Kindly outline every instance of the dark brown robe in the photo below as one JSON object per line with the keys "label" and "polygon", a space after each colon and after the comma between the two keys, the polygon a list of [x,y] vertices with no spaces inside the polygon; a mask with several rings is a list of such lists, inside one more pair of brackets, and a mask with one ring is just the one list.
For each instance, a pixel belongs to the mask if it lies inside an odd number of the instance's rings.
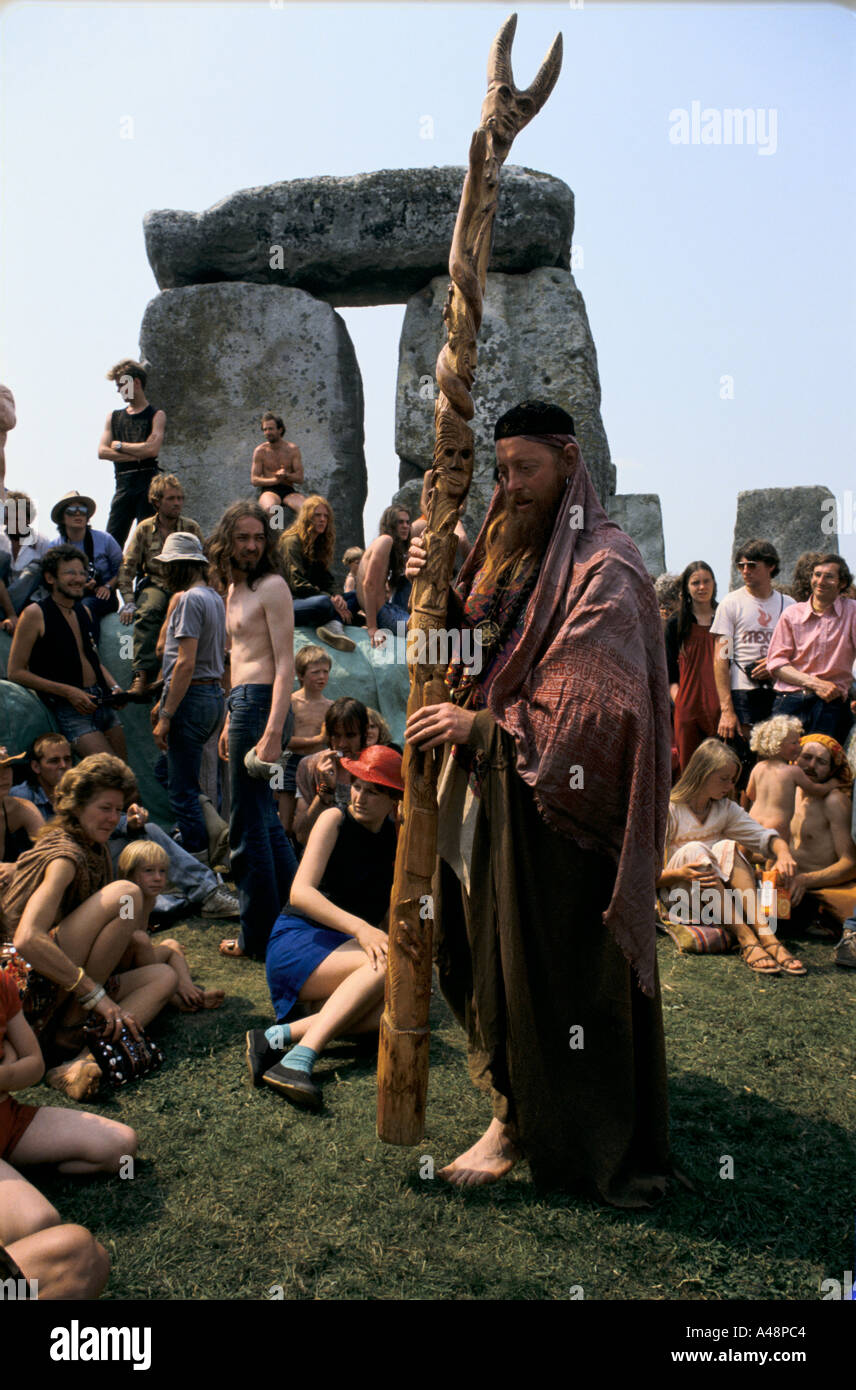
{"label": "dark brown robe", "polygon": [[[617,1206],[643,1207],[663,1192],[671,1166],[669,1158],[666,1066],[659,989],[655,974],[653,998],[643,993],[626,958],[602,919],[614,888],[615,866],[606,855],[584,850],[548,825],[537,810],[533,792],[516,771],[515,741],[484,710],[475,717],[470,743],[482,776],[482,792],[475,821],[469,894],[442,858],[435,886],[438,967],[442,991],[468,1035],[470,1074],[476,1085],[491,1092],[496,1118],[515,1123],[534,1178],[541,1187],[579,1189]],[[639,913],[654,914],[651,902],[639,901]]]}

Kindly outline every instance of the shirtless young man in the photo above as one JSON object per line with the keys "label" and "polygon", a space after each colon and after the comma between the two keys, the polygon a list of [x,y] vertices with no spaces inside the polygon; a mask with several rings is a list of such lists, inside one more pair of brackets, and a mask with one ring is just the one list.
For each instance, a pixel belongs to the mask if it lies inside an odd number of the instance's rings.
{"label": "shirtless young man", "polygon": [[379,522],[379,534],[366,549],[359,563],[356,578],[356,591],[359,604],[366,616],[366,625],[372,647],[382,646],[386,639],[383,629],[393,630],[397,621],[408,621],[409,615],[408,606],[411,582],[403,576],[411,527],[410,516],[406,508],[392,506],[385,509]]}
{"label": "shirtless young man", "polygon": [[794,812],[797,787],[808,797],[824,798],[840,787],[839,782],[833,778],[826,782],[819,783],[809,778],[795,761],[801,750],[802,725],[795,717],[776,716],[752,728],[751,751],[758,753],[759,761],[752,770],[746,792],[751,817],[766,828],[775,830],[786,841],[790,841],[790,825]]}
{"label": "shirtless young man", "polygon": [[[824,800],[812,799],[797,788],[795,810],[790,829],[793,855],[799,869],[791,885],[791,901],[796,906],[807,892],[813,892],[842,922],[849,912],[856,894],[856,847],[851,836],[851,807],[848,789],[833,790]],[[797,764],[809,779],[819,783],[829,781],[834,774],[849,782],[846,760],[839,744],[826,736],[808,735],[803,738]],[[842,899],[839,904],[830,890],[838,890]]]}
{"label": "shirtless young man", "polygon": [[49,705],[62,731],[80,758],[99,752],[112,752],[124,760],[127,753],[124,732],[113,707],[102,703],[104,697],[121,689],[99,660],[87,611],[82,604],[87,575],[84,558],[74,545],[59,545],[46,552],[42,564],[43,579],[50,596],[26,607],[19,618],[8,659],[8,679],[34,691]]}
{"label": "shirtless young man", "polygon": [[294,673],[292,600],[279,568],[276,540],[266,513],[257,502],[241,501],[229,506],[210,541],[209,554],[227,593],[226,631],[231,644],[231,685],[226,722],[219,740],[220,757],[229,762],[231,793],[230,842],[232,871],[237,886],[241,912],[240,939],[221,942],[222,954],[264,959],[269,932],[288,897],[297,862],[278,817],[270,783],[247,772],[244,758],[254,747],[261,762],[274,763],[282,756],[284,724],[289,713]]}
{"label": "shirtless young man", "polygon": [[297,515],[306,499],[295,488],[304,481],[304,473],[300,451],[297,445],[284,439],[285,427],[282,418],[268,412],[262,417],[261,426],[266,441],[254,450],[251,467],[251,484],[260,489],[259,504],[269,515],[273,507],[287,506]]}

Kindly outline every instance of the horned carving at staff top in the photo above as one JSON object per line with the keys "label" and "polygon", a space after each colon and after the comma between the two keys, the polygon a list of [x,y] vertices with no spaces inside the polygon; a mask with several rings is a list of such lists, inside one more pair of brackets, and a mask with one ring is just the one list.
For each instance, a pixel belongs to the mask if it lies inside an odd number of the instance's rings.
{"label": "horned carving at staff top", "polygon": [[[419,631],[407,644],[410,675],[409,715],[425,705],[441,703],[449,697],[436,654],[446,644],[428,640],[432,631],[445,628],[447,594],[452,577],[456,546],[455,525],[472,480],[475,438],[469,424],[475,410],[471,393],[478,359],[477,344],[498,194],[500,171],[516,135],[543,107],[558,78],[562,57],[562,37],[557,35],[532,85],[522,92],[514,84],[510,55],[518,17],[512,14],[495,37],[488,60],[488,86],[479,125],[470,142],[469,159],[453,235],[449,265],[451,281],[443,313],[448,336],[436,363],[435,441],[427,528],[422,538],[427,550],[426,564],[412,585],[410,629]],[[395,1144],[416,1144],[423,1136],[427,1088],[432,951],[432,879],[436,860],[438,752],[416,752],[406,745],[403,768],[405,792],[391,900],[385,1008],[381,1023],[378,1078],[378,1137]]]}

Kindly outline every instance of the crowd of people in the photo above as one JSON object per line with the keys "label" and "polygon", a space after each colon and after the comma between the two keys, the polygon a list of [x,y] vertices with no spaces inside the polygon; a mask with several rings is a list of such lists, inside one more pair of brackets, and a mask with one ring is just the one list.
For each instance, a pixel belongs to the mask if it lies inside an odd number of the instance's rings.
{"label": "crowd of people", "polygon": [[[151,935],[183,913],[240,919],[240,935],[220,943],[221,954],[266,960],[278,1031],[260,1066],[248,1040],[254,1081],[272,1086],[297,1104],[318,1108],[310,1064],[333,1035],[377,1031],[401,779],[401,755],[382,716],[353,697],[331,701],[324,696],[333,651],[354,651],[344,626],[367,626],[377,641],[379,616],[393,599],[406,622],[409,585],[402,574],[411,516],[403,506],[386,509],[366,580],[363,548],[346,548],[344,584],[335,581],[336,535],[333,507],[323,496],[303,491],[303,463],[279,416],[265,413],[249,473],[259,498],[235,501],[208,538],[186,509],[183,483],[157,463],[167,426],[165,413],[147,400],[144,365],[126,358],[108,372],[124,401],[105,422],[97,456],[114,464],[115,489],[105,532],[94,527],[95,500],[72,488],[52,506],[53,537],[37,531],[35,503],[25,491],[6,491],[0,545],[0,604],[11,640],[6,678],[36,694],[46,711],[44,730],[26,748],[0,749],[0,1176],[15,1175],[0,1204],[3,1273],[20,1262],[46,1297],[95,1296],[107,1278],[106,1252],[85,1231],[60,1225],[60,1217],[11,1167],[52,1160],[67,1172],[113,1171],[137,1149],[134,1131],[84,1112],[19,1105],[11,1094],[40,1080],[78,1102],[95,1096],[121,1048],[131,1058],[146,1050],[148,1026],[168,1004],[190,1013],[221,1006],[224,993],[194,984],[179,942]],[[150,706],[157,775],[166,787],[174,823],[171,834],[153,823],[138,797],[137,778],[118,711],[130,700]],[[132,636],[132,680],[124,690],[98,653],[102,621],[116,611]],[[294,625],[314,627],[320,644],[307,644],[294,656]]]}
{"label": "crowd of people", "polygon": [[[353,695],[325,696],[334,652],[355,649],[346,629],[364,628],[371,651],[409,617],[410,586],[425,567],[430,468],[415,526],[406,507],[390,505],[370,546],[344,549],[345,582],[335,581],[336,528],[331,502],[306,488],[303,461],[280,416],[266,411],[249,473],[258,498],[233,501],[207,539],[188,512],[181,480],[157,465],[169,422],[145,396],[146,367],[128,358],[109,371],[124,401],[105,422],[97,456],[115,465],[116,486],[105,533],[93,529],[94,499],[69,491],[51,509],[57,537],[41,536],[30,497],[9,491],[0,546],[0,599],[12,637],[7,679],[37,694],[52,718],[27,749],[0,750],[0,913],[0,1175],[13,1183],[0,1197],[0,1256],[8,1269],[37,1274],[44,1297],[96,1296],[108,1276],[106,1252],[85,1230],[66,1226],[16,1167],[51,1160],[67,1172],[113,1172],[137,1147],[133,1130],[77,1110],[20,1105],[12,1095],[41,1079],[78,1102],[93,1096],[112,1066],[143,1075],[157,1053],[146,1030],[166,1006],[192,1012],[221,1006],[224,995],[193,981],[179,941],[151,936],[183,910],[239,921],[237,934],[218,943],[223,957],[265,962],[273,1023],[245,1035],[249,1078],[309,1112],[324,1104],[314,1064],[333,1038],[378,1034],[389,945],[389,902],[403,794],[402,754],[381,714]],[[442,1171],[457,1186],[495,1182],[524,1155],[538,1184],[580,1187],[617,1206],[649,1205],[672,1174],[653,916],[671,921],[676,896],[705,893],[711,921],[756,972],[804,975],[804,964],[782,944],[755,881],[763,874],[819,927],[856,902],[847,738],[856,625],[850,573],[839,555],[807,556],[793,595],[774,585],[779,559],[768,541],[750,540],[735,556],[744,584],[717,605],[715,575],[703,561],[688,565],[669,598],[669,575],[652,587],[635,547],[601,509],[564,408],[527,400],[496,422],[497,490],[472,547],[460,520],[447,623],[480,630],[479,664],[450,663],[443,698],[410,714],[404,736],[415,750],[442,754],[434,913],[440,986],[468,1036],[471,1075],[493,1103],[487,1131]],[[117,710],[130,700],[150,707],[157,772],[167,789],[174,833],[151,824]],[[100,624],[115,611],[132,632],[132,680],[125,691],[98,654]],[[839,965],[856,965],[852,919],[835,951]],[[585,1028],[586,1050],[567,1049],[568,1019]],[[294,625],[315,629],[295,655]]]}
{"label": "crowd of people", "polygon": [[[812,935],[834,941],[836,964],[856,968],[856,817],[851,799],[856,701],[856,589],[846,561],[836,553],[806,552],[798,558],[790,587],[778,582],[779,556],[771,542],[756,537],[737,547],[733,560],[743,582],[718,603],[714,571],[703,561],[692,561],[679,576],[662,575],[655,584],[663,620],[673,712],[673,785],[664,871],[658,883],[663,924],[682,895],[709,893],[706,921],[689,923],[697,934],[682,940],[691,949],[720,949],[738,942],[748,967],[760,973],[806,975],[803,963],[786,949],[776,933],[776,914],[784,906],[791,933],[804,928]],[[777,892],[762,903],[755,879],[764,869]],[[733,890],[727,905],[722,895],[726,888]]]}

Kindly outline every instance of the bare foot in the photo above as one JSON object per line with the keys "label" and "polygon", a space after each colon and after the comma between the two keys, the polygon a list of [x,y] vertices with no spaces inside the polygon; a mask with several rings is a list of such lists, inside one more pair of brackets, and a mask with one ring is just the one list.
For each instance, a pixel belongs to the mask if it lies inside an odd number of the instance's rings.
{"label": "bare foot", "polygon": [[48,1086],[58,1090],[75,1100],[82,1100],[94,1096],[99,1089],[101,1078],[101,1071],[91,1055],[87,1053],[76,1058],[69,1062],[53,1068],[46,1073],[45,1080]]}
{"label": "bare foot", "polygon": [[454,1185],[463,1186],[481,1185],[499,1180],[507,1174],[521,1156],[512,1138],[513,1129],[494,1118],[483,1136],[468,1150],[440,1171],[437,1176]]}
{"label": "bare foot", "polygon": [[170,1001],[182,1012],[194,1013],[199,1011],[219,1008],[225,1000],[225,992],[218,989],[200,989],[202,999],[198,1005],[187,1003],[177,992]]}

